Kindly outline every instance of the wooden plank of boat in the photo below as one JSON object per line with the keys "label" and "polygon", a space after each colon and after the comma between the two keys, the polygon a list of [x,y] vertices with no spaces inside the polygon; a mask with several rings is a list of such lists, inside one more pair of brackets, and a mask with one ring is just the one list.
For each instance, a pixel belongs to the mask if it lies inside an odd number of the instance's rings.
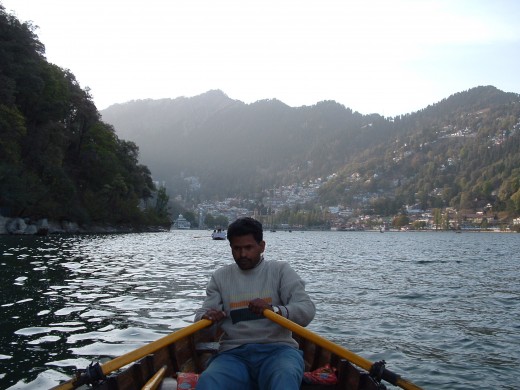
{"label": "wooden plank of boat", "polygon": [[329,351],[370,372],[373,372],[375,368],[381,371],[377,375],[382,379],[387,381],[392,384],[408,390],[420,390],[420,388],[411,382],[388,370],[384,366],[374,367],[373,363],[334,343],[289,320],[282,316],[276,314],[270,310],[265,310],[263,314],[269,319],[288,329],[302,337]]}
{"label": "wooden plank of boat", "polygon": [[[154,375],[164,368],[161,377],[174,378],[180,373],[202,373],[207,360],[217,351],[218,345],[216,341],[218,334],[214,327],[204,329],[212,323],[207,320],[202,320],[129,353],[101,365],[101,377],[96,382],[94,388],[101,390],[126,390],[141,389],[153,380]],[[337,389],[360,390],[378,390],[386,388],[378,380],[383,379],[406,390],[421,390],[419,387],[377,364],[372,363],[348,350],[266,309],[263,316],[291,330],[304,355],[305,371],[310,372],[329,365],[336,373],[337,381],[335,385],[302,383],[301,390],[328,390]],[[54,390],[78,389],[88,379],[78,375],[76,378],[55,387]],[[132,362],[134,363],[117,372],[113,372]],[[374,373],[374,367],[379,371]]]}
{"label": "wooden plank of boat", "polygon": [[[205,328],[213,323],[208,320],[204,319],[172,333],[155,341],[145,345],[130,352],[105,363],[99,367],[101,377],[105,376],[127,365],[145,357],[158,352],[159,351],[173,345],[177,342],[188,338],[200,330]],[[95,369],[89,370],[87,369],[85,373],[81,373],[72,379],[52,388],[52,390],[64,390],[75,389],[84,384],[89,380],[89,376],[92,376]],[[167,364],[167,367],[171,366]]]}

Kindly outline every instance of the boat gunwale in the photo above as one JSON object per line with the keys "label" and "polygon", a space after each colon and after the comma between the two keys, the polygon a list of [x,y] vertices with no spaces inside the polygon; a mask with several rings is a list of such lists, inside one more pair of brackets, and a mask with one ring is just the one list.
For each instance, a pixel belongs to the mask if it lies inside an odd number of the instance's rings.
{"label": "boat gunwale", "polygon": [[[180,372],[185,372],[199,374],[203,371],[204,366],[207,361],[216,351],[210,351],[197,347],[202,344],[214,341],[211,329],[203,329],[167,345],[108,376],[106,381],[94,388],[99,390],[128,389],[139,389],[152,378],[155,373],[165,365],[165,360],[168,360],[165,377],[175,377]],[[368,372],[357,367],[349,361],[301,336],[293,333],[293,337],[298,343],[299,349],[303,351],[305,364],[305,371],[310,372],[323,367],[327,364],[334,368],[338,379],[336,384],[316,384],[302,383],[301,389],[308,390],[331,390],[336,389],[369,390],[384,389],[383,384],[375,381]]]}

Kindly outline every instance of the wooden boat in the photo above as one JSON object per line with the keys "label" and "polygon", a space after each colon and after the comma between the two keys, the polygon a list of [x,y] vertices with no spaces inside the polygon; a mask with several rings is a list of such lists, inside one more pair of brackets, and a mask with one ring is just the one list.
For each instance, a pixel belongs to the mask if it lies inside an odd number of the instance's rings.
{"label": "wooden boat", "polygon": [[[87,383],[95,389],[102,390],[130,390],[137,389],[150,390],[154,389],[171,390],[177,389],[177,382],[174,378],[179,378],[185,373],[200,374],[203,370],[206,362],[217,350],[218,345],[215,341],[216,332],[209,327],[211,320],[201,320],[187,327],[101,365],[92,363],[84,372],[78,373],[76,377],[52,389],[63,390],[84,388]],[[374,364],[298,325],[266,309],[264,316],[290,329],[304,354],[306,377],[313,377],[307,373],[315,372],[326,366],[328,373],[333,372],[328,378],[335,377],[336,383],[308,383],[304,380],[301,386],[302,390],[366,390],[387,389],[381,380],[385,380],[404,389],[421,390],[419,387],[384,368],[384,362]]]}

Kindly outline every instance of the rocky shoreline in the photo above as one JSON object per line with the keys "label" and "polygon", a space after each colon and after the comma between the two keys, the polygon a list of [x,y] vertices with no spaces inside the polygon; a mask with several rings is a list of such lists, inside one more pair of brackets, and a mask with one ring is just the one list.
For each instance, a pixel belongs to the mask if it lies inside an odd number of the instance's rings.
{"label": "rocky shoreline", "polygon": [[40,235],[42,236],[50,234],[77,234],[108,233],[125,233],[148,232],[155,232],[168,231],[169,228],[161,226],[142,226],[118,225],[81,225],[75,222],[67,221],[55,221],[44,218],[34,220],[30,218],[11,218],[0,216],[0,235]]}

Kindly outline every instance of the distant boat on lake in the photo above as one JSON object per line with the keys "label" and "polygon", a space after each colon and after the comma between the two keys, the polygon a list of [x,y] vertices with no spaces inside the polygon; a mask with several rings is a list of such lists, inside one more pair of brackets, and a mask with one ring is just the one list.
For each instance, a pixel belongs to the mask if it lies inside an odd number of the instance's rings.
{"label": "distant boat on lake", "polygon": [[227,236],[225,231],[222,231],[222,229],[217,229],[219,230],[214,230],[211,236],[213,240],[226,240]]}

